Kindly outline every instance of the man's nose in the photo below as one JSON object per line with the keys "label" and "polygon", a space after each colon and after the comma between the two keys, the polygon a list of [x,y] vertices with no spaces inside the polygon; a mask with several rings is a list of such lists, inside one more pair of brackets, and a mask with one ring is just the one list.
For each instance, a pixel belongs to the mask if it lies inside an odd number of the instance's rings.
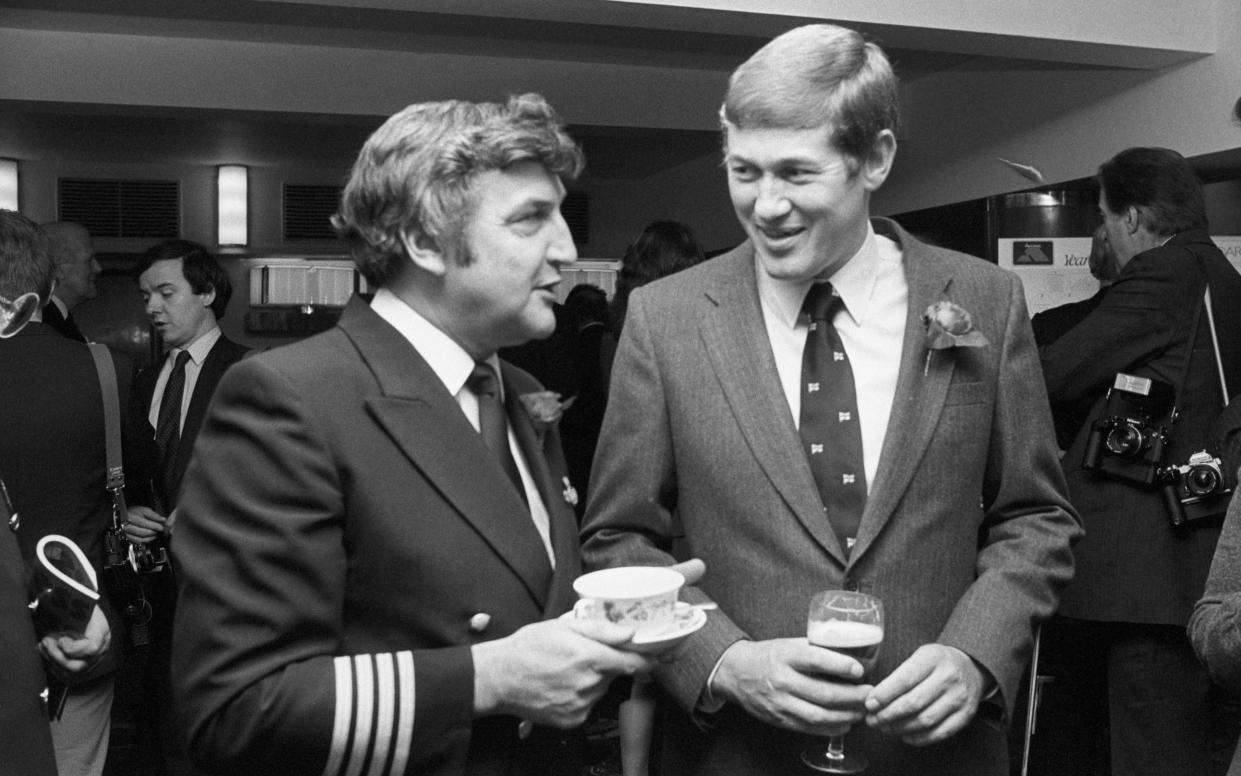
{"label": "man's nose", "polygon": [[773,176],[765,176],[757,183],[757,194],[755,204],[755,215],[763,220],[777,219],[787,214],[790,208],[790,204],[785,194],[785,187],[783,182]]}
{"label": "man's nose", "polygon": [[577,252],[571,231],[562,215],[558,210],[553,227],[555,232],[548,246],[547,259],[550,263],[559,266],[573,263],[577,258]]}

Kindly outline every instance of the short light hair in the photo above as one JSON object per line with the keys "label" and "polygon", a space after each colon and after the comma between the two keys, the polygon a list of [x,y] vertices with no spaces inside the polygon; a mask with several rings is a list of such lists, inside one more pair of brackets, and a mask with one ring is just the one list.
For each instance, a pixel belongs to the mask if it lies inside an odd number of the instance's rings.
{"label": "short light hair", "polygon": [[39,295],[40,306],[48,302],[54,284],[55,266],[50,255],[47,236],[39,225],[17,212],[8,210],[0,210],[0,295],[12,302],[25,293],[33,292]]}
{"label": "short light hair", "polygon": [[410,105],[389,119],[367,139],[354,165],[332,223],[338,235],[350,244],[356,264],[369,283],[381,288],[396,276],[407,256],[400,237],[406,233],[432,240],[436,247],[461,263],[470,260],[464,248],[464,229],[475,208],[474,182],[480,173],[504,169],[518,162],[535,161],[563,180],[573,181],[585,165],[580,149],[566,133],[557,114],[540,95],[531,93],[512,97],[505,103],[435,102]]}
{"label": "short light hair", "polygon": [[1131,206],[1137,209],[1142,223],[1151,233],[1160,236],[1170,236],[1186,230],[1208,228],[1204,194],[1201,183],[1185,158],[1175,150],[1155,147],[1133,147],[1120,152],[1100,166],[1097,178],[1109,208],[1115,214],[1122,214]]}
{"label": "short light hair", "polygon": [[825,126],[830,129],[829,143],[850,161],[853,172],[869,157],[882,130],[896,131],[899,120],[898,81],[883,50],[856,31],[829,24],[816,24],[795,28],[771,40],[732,73],[721,114],[726,145],[729,126],[741,129],[811,129]]}

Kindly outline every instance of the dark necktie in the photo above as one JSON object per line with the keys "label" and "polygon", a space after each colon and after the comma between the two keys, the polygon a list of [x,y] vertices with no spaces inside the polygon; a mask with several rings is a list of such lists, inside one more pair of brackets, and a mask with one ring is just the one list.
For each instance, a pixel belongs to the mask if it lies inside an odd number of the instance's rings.
{"label": "dark necktie", "polygon": [[173,499],[173,473],[176,467],[177,451],[179,443],[181,411],[185,384],[185,365],[191,356],[187,350],[181,350],[177,354],[166,383],[158,412],[155,440],[159,457],[158,465],[159,483],[167,502]]}
{"label": "dark necktie", "polygon": [[467,382],[467,387],[478,397],[479,415],[479,430],[486,444],[498,458],[524,503],[526,503],[525,488],[508,443],[507,420],[505,410],[500,395],[498,379],[495,371],[489,363],[477,362]]}
{"label": "dark necktie", "polygon": [[800,421],[799,432],[828,518],[847,555],[856,536],[866,499],[866,484],[861,433],[853,373],[839,335],[832,321],[837,311],[843,308],[843,301],[829,283],[817,283],[811,287],[802,308],[811,320],[803,353]]}

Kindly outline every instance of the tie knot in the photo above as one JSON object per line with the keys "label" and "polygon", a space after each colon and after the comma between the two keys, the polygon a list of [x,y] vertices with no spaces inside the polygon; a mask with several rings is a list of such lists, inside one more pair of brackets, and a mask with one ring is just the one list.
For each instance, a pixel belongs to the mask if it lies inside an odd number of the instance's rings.
{"label": "tie knot", "polygon": [[189,350],[179,350],[173,360],[173,369],[182,369],[190,358]]}
{"label": "tie knot", "polygon": [[843,300],[836,292],[831,283],[825,282],[812,285],[804,301],[802,308],[812,321],[831,321],[839,310],[844,305]]}
{"label": "tie knot", "polygon": [[490,364],[477,361],[466,383],[468,388],[478,396],[498,396],[498,379],[495,371]]}

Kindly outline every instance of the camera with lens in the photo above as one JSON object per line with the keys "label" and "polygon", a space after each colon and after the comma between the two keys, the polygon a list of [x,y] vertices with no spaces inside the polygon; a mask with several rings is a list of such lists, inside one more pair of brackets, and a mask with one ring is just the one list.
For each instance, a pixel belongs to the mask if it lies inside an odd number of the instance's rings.
{"label": "camera with lens", "polygon": [[1119,478],[1146,485],[1159,483],[1163,457],[1177,413],[1174,390],[1170,384],[1156,379],[1118,373],[1106,397],[1103,412],[1092,424],[1082,466]]}
{"label": "camera with lens", "polygon": [[1188,521],[1217,516],[1225,511],[1232,491],[1225,483],[1220,460],[1204,450],[1192,454],[1185,465],[1167,467],[1161,471],[1161,477],[1166,483],[1163,491],[1165,503],[1174,526],[1179,526]]}

